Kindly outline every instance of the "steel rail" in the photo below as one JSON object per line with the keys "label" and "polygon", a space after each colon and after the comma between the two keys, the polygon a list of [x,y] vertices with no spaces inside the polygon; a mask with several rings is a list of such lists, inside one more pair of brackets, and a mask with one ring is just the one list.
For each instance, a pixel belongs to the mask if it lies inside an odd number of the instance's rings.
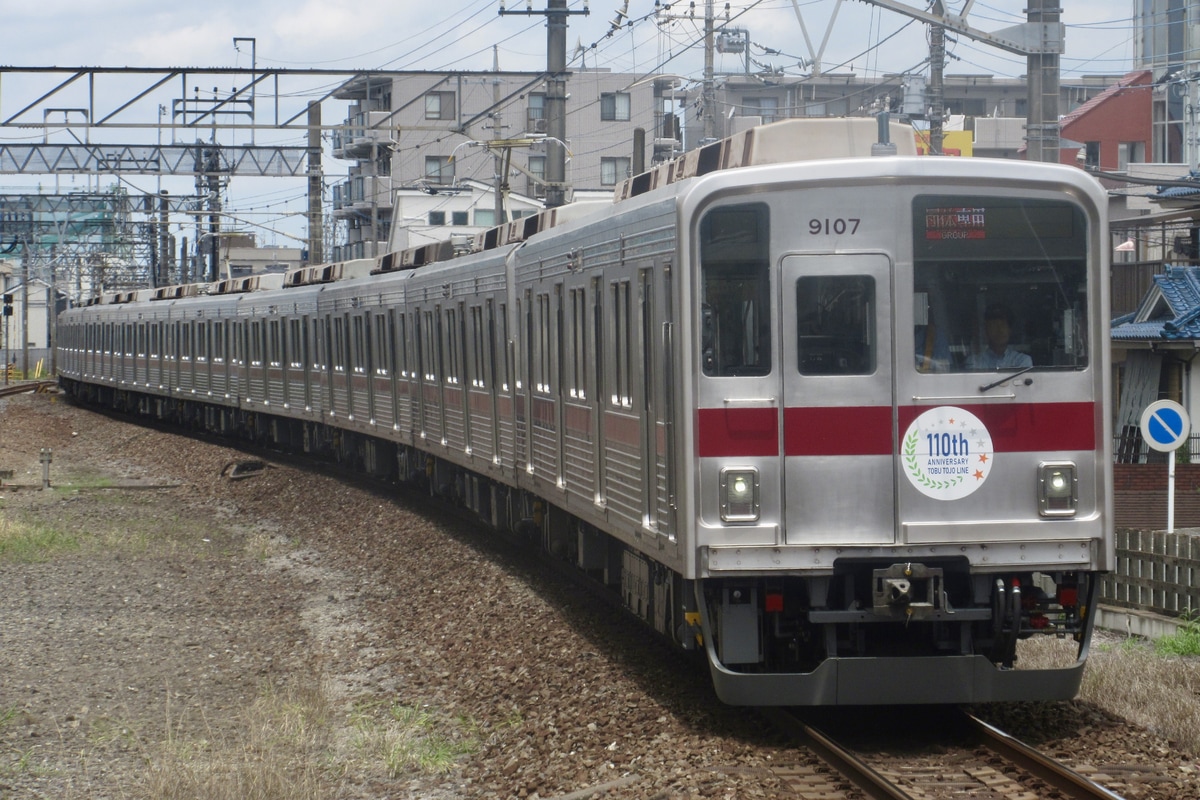
{"label": "steel rail", "polygon": [[759,711],[779,728],[794,736],[821,759],[831,766],[873,800],[914,800],[913,796],[907,793],[821,731],[780,709],[764,708]]}
{"label": "steel rail", "polygon": [[967,712],[963,711],[965,717],[987,747],[1021,768],[1074,800],[1124,800],[1120,796],[1091,781],[1062,764]]}
{"label": "steel rail", "polygon": [[16,383],[6,386],[0,386],[0,397],[5,397],[32,391],[42,392],[58,385],[56,381],[29,381],[27,382]]}

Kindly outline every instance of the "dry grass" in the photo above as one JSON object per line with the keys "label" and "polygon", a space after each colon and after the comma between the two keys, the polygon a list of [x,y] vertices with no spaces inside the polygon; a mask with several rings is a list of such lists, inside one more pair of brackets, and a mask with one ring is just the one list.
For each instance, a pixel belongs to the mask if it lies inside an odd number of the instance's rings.
{"label": "dry grass", "polygon": [[146,754],[149,762],[144,787],[144,797],[177,800],[203,797],[212,800],[270,800],[288,798],[299,800],[324,797],[327,786],[331,733],[330,707],[325,693],[318,687],[290,687],[280,690],[267,687],[257,701],[241,715],[239,735],[214,741],[192,735],[180,735],[183,720],[171,719],[169,706],[167,712],[171,733],[166,742]]}
{"label": "dry grass", "polygon": [[431,711],[383,702],[356,705],[348,715],[335,708],[323,686],[311,685],[280,689],[268,688],[239,721],[239,735],[214,741],[196,735],[180,736],[181,720],[171,720],[173,733],[162,746],[147,749],[148,768],[139,796],[156,800],[314,800],[330,796],[335,787],[349,782],[355,785],[451,771],[461,757],[475,751],[477,745],[469,722],[444,720]]}
{"label": "dry grass", "polygon": [[[1148,729],[1172,741],[1181,750],[1200,757],[1200,656],[1165,653],[1163,647],[1141,638],[1096,632],[1078,698]],[[1025,668],[1060,666],[1074,662],[1074,642],[1036,637],[1021,643],[1019,666]]]}

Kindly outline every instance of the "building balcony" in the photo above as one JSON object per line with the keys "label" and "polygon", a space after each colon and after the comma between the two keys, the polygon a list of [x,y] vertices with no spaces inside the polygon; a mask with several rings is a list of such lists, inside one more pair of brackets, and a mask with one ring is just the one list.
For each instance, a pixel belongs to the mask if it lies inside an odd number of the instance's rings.
{"label": "building balcony", "polygon": [[344,123],[342,129],[336,131],[333,137],[332,148],[334,157],[345,159],[365,159],[373,157],[375,148],[389,145],[392,141],[392,129],[385,124],[391,112],[383,111],[353,113]]}

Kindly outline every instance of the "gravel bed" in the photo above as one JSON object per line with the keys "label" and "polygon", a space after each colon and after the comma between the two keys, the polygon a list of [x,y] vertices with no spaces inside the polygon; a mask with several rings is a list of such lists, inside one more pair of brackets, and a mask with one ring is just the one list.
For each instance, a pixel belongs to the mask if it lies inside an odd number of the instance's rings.
{"label": "gravel bed", "polygon": [[[781,741],[753,713],[718,705],[701,664],[671,652],[621,614],[541,572],[525,555],[480,529],[397,489],[348,481],[324,470],[75,408],[55,395],[27,395],[0,401],[0,469],[15,470],[0,498],[0,675],[0,797],[123,798],[161,795],[148,777],[184,760],[191,768],[246,736],[248,710],[286,692],[315,690],[327,701],[323,739],[281,771],[310,775],[305,791],[263,796],[350,798],[539,798],[600,796],[630,798],[791,798],[776,770],[811,761]],[[1200,798],[1194,760],[1175,753],[1169,743],[1082,703],[1010,704],[990,709],[997,722],[1075,765],[1152,765],[1174,776],[1167,784],[1127,781],[1129,798]],[[435,731],[449,758],[396,765],[362,745],[363,718],[396,708],[419,711],[423,731]],[[5,542],[28,530],[66,532],[66,543],[35,561],[5,551]],[[229,479],[230,465],[262,457],[269,467],[242,479]],[[40,449],[52,448],[51,490],[41,491]]]}

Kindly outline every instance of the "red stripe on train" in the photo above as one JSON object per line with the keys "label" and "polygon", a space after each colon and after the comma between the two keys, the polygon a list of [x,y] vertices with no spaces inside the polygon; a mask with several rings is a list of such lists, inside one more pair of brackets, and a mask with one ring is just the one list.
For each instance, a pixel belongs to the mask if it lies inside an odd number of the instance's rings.
{"label": "red stripe on train", "polygon": [[[1097,446],[1094,403],[1089,402],[1003,405],[964,404],[960,406],[978,417],[987,428],[997,452],[1094,450]],[[861,407],[794,407],[785,409],[784,453],[789,456],[891,455],[893,451],[891,408],[884,406]],[[701,457],[771,457],[779,454],[778,412],[772,408],[699,409],[697,455]],[[899,426],[901,431],[930,406],[907,406],[899,409]]]}

